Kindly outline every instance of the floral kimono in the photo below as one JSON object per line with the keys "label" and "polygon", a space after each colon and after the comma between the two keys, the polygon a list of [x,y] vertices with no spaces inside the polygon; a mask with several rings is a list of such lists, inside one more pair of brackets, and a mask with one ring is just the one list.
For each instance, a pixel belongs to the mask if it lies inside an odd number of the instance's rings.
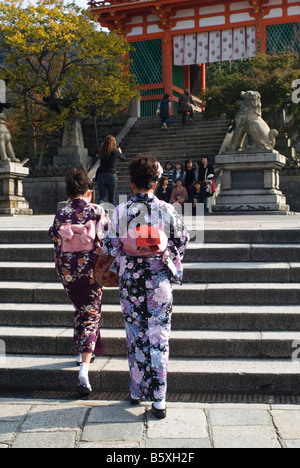
{"label": "floral kimono", "polygon": [[[169,340],[171,328],[171,319],[173,300],[171,279],[181,284],[183,271],[181,262],[189,239],[189,235],[180,218],[173,207],[152,195],[138,193],[126,203],[118,206],[114,213],[111,228],[104,242],[103,252],[116,257],[111,269],[120,276],[120,300],[125,320],[128,356],[131,382],[131,396],[136,399],[144,399],[150,401],[161,401],[166,397],[169,350]],[[169,238],[167,252],[151,257],[134,257],[125,253],[121,239],[128,230],[145,224],[159,229],[166,233]]]}
{"label": "floral kimono", "polygon": [[[49,237],[54,241],[56,271],[75,309],[74,322],[74,336],[77,353],[91,353],[96,352],[102,355],[102,350],[99,326],[101,311],[102,288],[93,279],[93,268],[96,257],[97,251],[109,228],[109,222],[103,209],[99,205],[89,204],[84,198],[76,198],[66,207],[56,213],[53,226],[49,229]],[[83,236],[91,242],[82,246],[82,250],[73,251],[74,247],[69,250],[63,248],[64,236],[68,237],[64,232],[72,231],[72,225],[75,232],[76,227],[82,228]],[[88,239],[89,227],[94,227],[94,238]]]}

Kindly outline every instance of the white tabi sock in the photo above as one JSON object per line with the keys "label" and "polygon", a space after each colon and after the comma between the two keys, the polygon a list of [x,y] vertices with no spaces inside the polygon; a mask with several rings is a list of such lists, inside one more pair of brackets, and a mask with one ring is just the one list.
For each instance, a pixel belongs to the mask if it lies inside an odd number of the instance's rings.
{"label": "white tabi sock", "polygon": [[80,385],[86,387],[90,388],[89,375],[88,376],[89,370],[89,364],[83,363],[81,363],[80,368],[79,377]]}
{"label": "white tabi sock", "polygon": [[77,359],[76,360],[78,364],[81,364],[82,362],[82,355],[80,352],[77,356]]}
{"label": "white tabi sock", "polygon": [[153,403],[155,404],[153,404],[156,409],[161,410],[165,410],[166,408],[166,402],[164,398],[163,400],[155,402]]}

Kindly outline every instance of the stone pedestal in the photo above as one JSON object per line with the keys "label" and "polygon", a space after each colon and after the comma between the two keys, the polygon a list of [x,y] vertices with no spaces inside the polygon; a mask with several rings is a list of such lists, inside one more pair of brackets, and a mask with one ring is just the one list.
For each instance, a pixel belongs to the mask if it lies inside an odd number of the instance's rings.
{"label": "stone pedestal", "polygon": [[21,163],[12,162],[8,162],[0,162],[0,215],[32,215],[33,211],[29,208],[29,204],[23,196],[23,180],[29,175],[29,169],[24,167]]}
{"label": "stone pedestal", "polygon": [[54,165],[59,166],[65,166],[78,167],[82,165],[87,169],[90,165],[91,159],[88,155],[88,149],[84,147],[84,143],[82,131],[81,121],[78,119],[68,122],[65,126],[63,136],[62,147],[58,149],[58,155],[53,157],[53,161]]}
{"label": "stone pedestal", "polygon": [[275,151],[255,153],[241,153],[225,154],[217,156],[215,161],[218,166],[223,172],[222,176],[221,191],[216,200],[216,204],[212,208],[214,213],[226,213],[230,214],[239,213],[247,213],[252,212],[256,214],[265,214],[269,213],[278,214],[285,214],[289,212],[290,208],[286,203],[286,199],[280,190],[280,180],[279,173],[286,163],[286,158]]}

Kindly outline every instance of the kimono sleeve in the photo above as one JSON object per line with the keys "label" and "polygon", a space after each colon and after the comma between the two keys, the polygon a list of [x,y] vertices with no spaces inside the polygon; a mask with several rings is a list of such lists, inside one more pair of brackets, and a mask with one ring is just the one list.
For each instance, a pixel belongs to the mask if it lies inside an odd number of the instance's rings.
{"label": "kimono sleeve", "polygon": [[181,260],[183,259],[188,244],[190,240],[190,236],[188,231],[183,221],[174,208],[171,216],[170,235],[170,240],[177,249],[180,255]]}
{"label": "kimono sleeve", "polygon": [[97,218],[96,233],[99,240],[102,241],[104,240],[110,228],[110,220],[105,211],[101,206],[97,206]]}
{"label": "kimono sleeve", "polygon": [[57,214],[54,219],[53,225],[49,228],[48,235],[53,242],[54,244],[55,253],[55,257],[58,258],[60,254],[61,248],[61,242],[62,244],[61,238],[58,233],[59,230],[62,224],[59,220]]}
{"label": "kimono sleeve", "polygon": [[122,249],[122,243],[120,239],[120,227],[119,206],[114,211],[111,222],[110,227],[105,238],[103,246],[103,253],[114,257],[118,256]]}
{"label": "kimono sleeve", "polygon": [[50,239],[54,242],[55,247],[59,245],[61,240],[59,235],[58,232],[61,226],[61,222],[58,219],[57,214],[54,219],[53,225],[50,228],[48,232],[48,235]]}

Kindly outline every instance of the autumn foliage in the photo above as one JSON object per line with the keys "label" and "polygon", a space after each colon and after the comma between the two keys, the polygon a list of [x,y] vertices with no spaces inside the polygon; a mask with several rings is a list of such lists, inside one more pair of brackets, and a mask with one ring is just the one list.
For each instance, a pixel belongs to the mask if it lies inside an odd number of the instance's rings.
{"label": "autumn foliage", "polygon": [[0,69],[0,78],[5,80],[16,104],[23,115],[24,126],[31,129],[31,140],[33,136],[33,127],[42,135],[47,135],[51,132],[62,128],[66,121],[73,116],[87,117],[92,113],[100,116],[104,114],[115,115],[130,104],[133,99],[137,97],[135,78],[129,73],[129,46],[125,39],[114,33],[102,32],[96,19],[73,3],[66,6],[63,0],[39,0],[33,5],[22,0],[0,0],[0,49],[5,55],[4,68]]}

